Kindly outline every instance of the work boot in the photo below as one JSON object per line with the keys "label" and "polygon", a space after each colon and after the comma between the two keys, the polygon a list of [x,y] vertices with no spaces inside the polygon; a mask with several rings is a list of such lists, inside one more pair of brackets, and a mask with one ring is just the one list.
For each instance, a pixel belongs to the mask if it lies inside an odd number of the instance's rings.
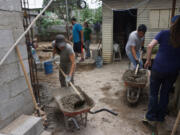
{"label": "work boot", "polygon": [[145,115],[143,120],[142,120],[144,124],[148,124],[152,126],[156,126],[157,122],[155,121],[151,121],[146,118],[146,117]]}

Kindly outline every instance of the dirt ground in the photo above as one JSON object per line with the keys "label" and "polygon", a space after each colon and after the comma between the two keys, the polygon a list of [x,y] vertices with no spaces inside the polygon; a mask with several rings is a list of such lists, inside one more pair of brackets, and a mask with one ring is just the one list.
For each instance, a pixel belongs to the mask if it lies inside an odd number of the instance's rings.
{"label": "dirt ground", "polygon": [[[86,70],[82,69],[75,72],[75,84],[81,87],[82,90],[88,94],[95,102],[95,107],[91,109],[94,111],[103,108],[107,108],[114,111],[118,113],[118,116],[114,116],[106,112],[103,112],[95,114],[88,114],[88,120],[87,127],[81,127],[80,131],[74,130],[73,132],[65,130],[62,113],[58,109],[54,109],[56,105],[55,105],[53,98],[48,101],[50,101],[46,105],[50,111],[51,121],[49,125],[48,130],[54,131],[54,135],[151,135],[152,133],[142,122],[143,117],[147,110],[148,100],[148,87],[144,89],[142,93],[141,98],[137,106],[129,106],[126,100],[125,94],[126,94],[125,88],[122,80],[122,76],[126,69],[128,69],[128,61],[129,60],[125,59],[120,62],[112,64],[105,65],[101,68],[95,68],[90,70]],[[45,75],[44,72],[39,72],[38,75],[40,83],[45,87],[48,93],[52,94],[54,89],[60,88],[58,76],[58,72],[57,68],[54,68],[54,73],[50,75]],[[165,122],[158,126],[159,135],[169,135],[173,126],[176,117],[168,116]],[[179,133],[176,135],[180,135],[180,131]]]}

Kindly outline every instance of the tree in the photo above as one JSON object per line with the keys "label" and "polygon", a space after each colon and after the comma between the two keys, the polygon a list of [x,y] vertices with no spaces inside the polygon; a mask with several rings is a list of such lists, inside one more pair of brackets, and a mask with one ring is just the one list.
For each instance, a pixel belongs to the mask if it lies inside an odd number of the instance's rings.
{"label": "tree", "polygon": [[[53,12],[57,14],[60,19],[65,19],[63,20],[67,19],[66,17],[66,0],[54,0],[50,6],[47,11]],[[86,2],[82,0],[69,0],[67,1],[68,3],[68,8],[69,16],[67,17],[70,17],[73,10],[75,10],[81,7],[81,4],[85,6],[86,8]],[[45,6],[49,1],[50,0],[43,0],[43,5]]]}

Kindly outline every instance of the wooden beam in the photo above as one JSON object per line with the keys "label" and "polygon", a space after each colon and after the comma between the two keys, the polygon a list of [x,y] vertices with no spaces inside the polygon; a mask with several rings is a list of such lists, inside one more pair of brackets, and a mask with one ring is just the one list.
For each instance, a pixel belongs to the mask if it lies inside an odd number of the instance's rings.
{"label": "wooden beam", "polygon": [[171,19],[173,18],[175,14],[176,4],[176,0],[172,0],[172,6]]}

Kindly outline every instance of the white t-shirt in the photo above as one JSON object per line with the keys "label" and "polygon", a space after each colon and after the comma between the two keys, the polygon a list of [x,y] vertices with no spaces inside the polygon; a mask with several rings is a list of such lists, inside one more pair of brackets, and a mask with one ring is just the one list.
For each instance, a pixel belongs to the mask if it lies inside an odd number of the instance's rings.
{"label": "white t-shirt", "polygon": [[131,46],[135,46],[136,50],[137,51],[141,49],[142,44],[144,40],[144,37],[140,38],[138,35],[137,31],[133,31],[133,33],[132,31],[129,37],[128,41],[126,45],[126,52],[127,54],[131,52]]}

